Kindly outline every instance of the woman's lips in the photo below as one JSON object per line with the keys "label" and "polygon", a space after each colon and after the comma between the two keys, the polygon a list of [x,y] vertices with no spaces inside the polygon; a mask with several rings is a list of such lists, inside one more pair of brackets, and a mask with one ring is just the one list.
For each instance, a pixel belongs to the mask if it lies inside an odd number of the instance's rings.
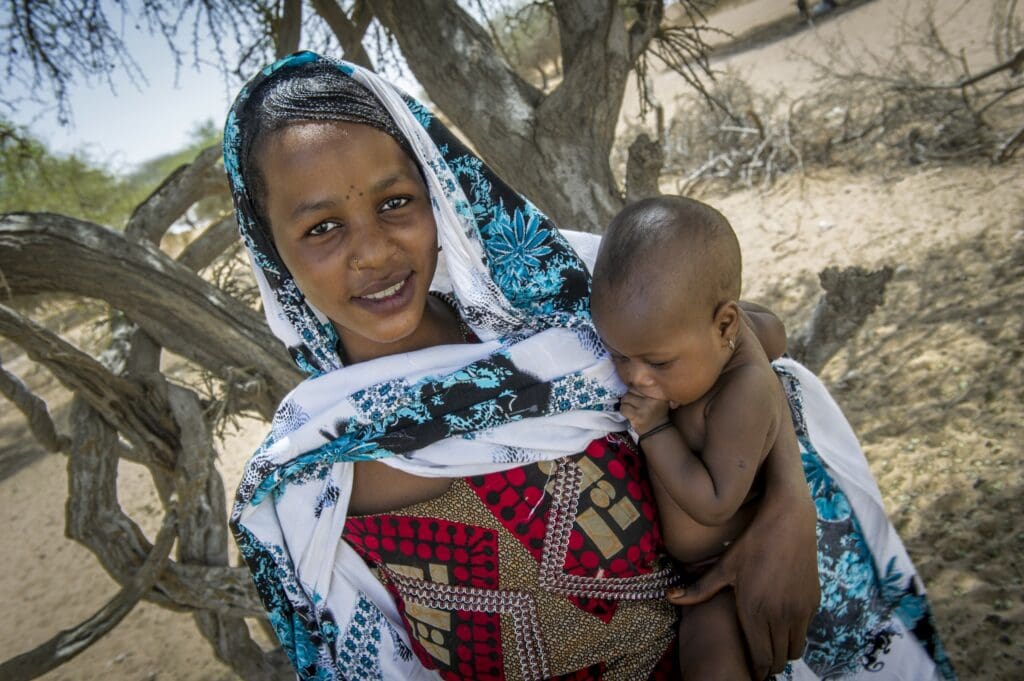
{"label": "woman's lips", "polygon": [[404,278],[377,291],[360,296],[352,297],[353,301],[360,306],[375,312],[390,312],[400,308],[410,301],[414,292],[413,279],[415,273],[409,273]]}

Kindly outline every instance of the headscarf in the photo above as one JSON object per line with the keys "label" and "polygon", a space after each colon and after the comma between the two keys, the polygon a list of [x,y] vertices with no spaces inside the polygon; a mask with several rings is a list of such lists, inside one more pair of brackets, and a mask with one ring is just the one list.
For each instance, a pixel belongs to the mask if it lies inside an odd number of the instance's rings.
{"label": "headscarf", "polygon": [[[431,678],[413,656],[395,603],[358,555],[341,538],[353,479],[352,462],[373,459],[420,476],[461,477],[484,474],[581,452],[591,440],[625,428],[614,406],[623,389],[589,319],[589,273],[558,229],[533,205],[502,182],[423,106],[369,71],[302,51],[268,66],[242,89],[228,117],[224,136],[224,157],[242,237],[248,249],[270,327],[309,377],[285,398],[275,415],[269,435],[247,464],[232,513],[232,527],[277,634],[301,678]],[[361,86],[372,100],[359,121],[390,133],[418,164],[431,198],[442,253],[432,288],[451,293],[461,316],[481,342],[477,344],[439,346],[342,367],[337,334],[325,316],[306,301],[275,249],[246,183],[252,138],[250,96],[260,96],[268,79],[289,79],[326,63]],[[298,120],[315,120],[322,103],[313,97],[310,112],[300,105]]]}

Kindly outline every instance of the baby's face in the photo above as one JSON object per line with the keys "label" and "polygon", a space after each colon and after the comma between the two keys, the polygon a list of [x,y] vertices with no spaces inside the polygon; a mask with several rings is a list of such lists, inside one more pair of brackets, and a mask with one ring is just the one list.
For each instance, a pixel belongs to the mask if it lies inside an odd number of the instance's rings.
{"label": "baby's face", "polygon": [[723,367],[721,338],[710,318],[703,321],[680,319],[655,320],[653,315],[645,314],[634,307],[595,300],[592,309],[594,323],[611,355],[616,371],[630,391],[648,398],[671,402],[673,407],[694,403],[713,387]]}

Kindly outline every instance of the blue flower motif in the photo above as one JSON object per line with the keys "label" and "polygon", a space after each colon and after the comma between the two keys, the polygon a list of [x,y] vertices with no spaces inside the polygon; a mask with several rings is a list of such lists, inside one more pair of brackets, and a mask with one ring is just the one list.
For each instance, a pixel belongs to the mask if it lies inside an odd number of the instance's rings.
{"label": "blue flower motif", "polygon": [[549,237],[548,230],[540,228],[540,221],[535,213],[527,220],[518,206],[514,211],[510,225],[505,213],[501,215],[502,229],[498,230],[491,245],[491,250],[495,257],[496,264],[500,266],[514,265],[519,270],[540,268],[542,257],[551,253],[551,249],[543,244]]}

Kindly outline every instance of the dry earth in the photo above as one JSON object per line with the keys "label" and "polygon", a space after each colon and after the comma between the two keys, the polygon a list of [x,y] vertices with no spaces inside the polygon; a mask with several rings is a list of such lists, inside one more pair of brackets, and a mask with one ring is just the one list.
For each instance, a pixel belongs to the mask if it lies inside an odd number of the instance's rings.
{"label": "dry earth", "polygon": [[[859,434],[892,516],[927,584],[942,635],[962,679],[1017,679],[1024,661],[1024,532],[1017,520],[1024,516],[1024,432],[1024,202],[1022,160],[1007,165],[887,166],[856,174],[834,168],[785,177],[768,191],[744,190],[709,198],[733,220],[745,251],[746,297],[772,305],[793,329],[805,320],[818,294],[816,273],[829,264],[895,267],[884,305],[822,373]],[[0,595],[10,612],[0,625],[0,660],[22,652],[90,615],[118,590],[90,552],[63,537],[63,505],[67,490],[64,458],[39,453],[14,410],[4,406],[0,419]],[[51,680],[131,679],[229,680],[235,676],[214,657],[187,615],[143,603],[112,633],[70,663],[42,678]],[[798,55],[813,50],[825,32],[838,32],[882,50],[892,37],[891,18],[923,4],[879,1],[859,7],[815,29],[729,57],[729,63],[759,82],[806,88],[808,70]],[[122,462],[119,484],[122,505],[152,536],[160,519],[160,505],[143,469]],[[732,3],[714,19],[736,33],[789,12],[788,0]],[[45,372],[0,344],[5,366],[50,400],[58,414],[66,398]],[[261,425],[252,423],[224,444],[220,469],[230,488],[258,439]],[[966,3],[949,1],[937,7],[953,16],[967,50],[984,47],[988,26],[974,14],[953,14]],[[682,89],[670,76],[659,76],[655,85],[663,102]],[[74,337],[86,347],[96,347],[98,331],[85,324]]]}

